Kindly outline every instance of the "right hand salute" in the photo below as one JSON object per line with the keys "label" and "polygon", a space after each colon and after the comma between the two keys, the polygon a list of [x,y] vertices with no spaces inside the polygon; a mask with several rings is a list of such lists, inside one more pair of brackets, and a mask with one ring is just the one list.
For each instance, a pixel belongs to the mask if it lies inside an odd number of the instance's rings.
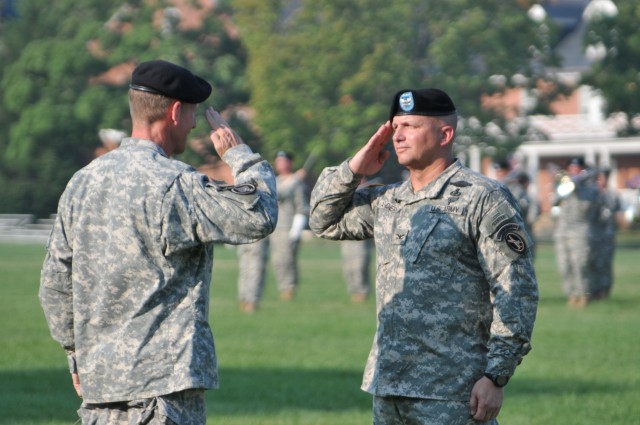
{"label": "right hand salute", "polygon": [[364,147],[359,150],[349,162],[350,169],[356,174],[367,176],[377,173],[382,167],[389,156],[390,152],[384,149],[389,141],[393,131],[390,121],[388,121],[380,127]]}
{"label": "right hand salute", "polygon": [[205,116],[212,130],[210,133],[210,138],[216,151],[221,158],[227,150],[233,147],[244,143],[240,136],[233,130],[217,111],[215,111],[213,107],[208,107],[205,111]]}

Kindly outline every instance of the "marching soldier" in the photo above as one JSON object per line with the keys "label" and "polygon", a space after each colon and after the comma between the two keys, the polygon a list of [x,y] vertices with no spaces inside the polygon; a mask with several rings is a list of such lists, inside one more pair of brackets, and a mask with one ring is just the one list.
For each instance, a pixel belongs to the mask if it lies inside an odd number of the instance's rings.
{"label": "marching soldier", "polygon": [[598,241],[598,231],[600,212],[600,197],[593,170],[587,170],[583,158],[571,158],[566,167],[567,173],[562,179],[557,189],[554,204],[559,208],[554,231],[554,237],[557,265],[563,280],[563,290],[567,298],[569,307],[584,307],[592,299],[593,291],[596,286],[595,278],[597,271],[595,266],[597,259],[596,245]]}

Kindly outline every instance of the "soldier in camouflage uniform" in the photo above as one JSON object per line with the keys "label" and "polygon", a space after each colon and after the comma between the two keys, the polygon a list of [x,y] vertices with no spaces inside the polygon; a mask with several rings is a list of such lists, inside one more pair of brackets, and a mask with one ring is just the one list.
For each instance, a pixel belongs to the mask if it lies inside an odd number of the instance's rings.
{"label": "soldier in camouflage uniform", "polygon": [[239,264],[238,293],[241,311],[251,313],[256,311],[261,298],[265,283],[266,273],[266,265],[270,250],[279,292],[281,300],[289,300],[294,297],[298,286],[298,275],[297,258],[300,240],[303,231],[307,224],[309,211],[309,196],[305,181],[296,173],[292,172],[293,159],[291,154],[280,150],[275,157],[276,182],[278,195],[279,218],[275,231],[266,239],[254,244],[241,246],[238,249]]}
{"label": "soldier in camouflage uniform", "polygon": [[52,335],[67,351],[74,387],[83,400],[79,413],[84,424],[205,424],[204,390],[218,387],[217,362],[212,333],[208,322],[210,290],[214,242],[234,244],[253,242],[265,237],[274,229],[277,219],[275,176],[270,164],[250,150],[212,107],[204,113],[212,129],[210,138],[219,155],[232,168],[236,185],[217,184],[171,156],[183,152],[188,134],[195,127],[197,104],[206,100],[212,91],[209,84],[186,69],[164,61],[150,61],[139,64],[133,72],[129,93],[133,129],[131,138],[124,138],[120,147],[96,159],[72,177],[61,198],[42,270],[39,297]]}
{"label": "soldier in camouflage uniform", "polygon": [[563,291],[567,298],[567,306],[581,308],[587,305],[592,299],[596,285],[597,263],[598,252],[597,247],[600,223],[600,216],[601,200],[595,180],[595,171],[587,170],[583,158],[572,158],[567,165],[568,174],[565,178],[572,189],[565,193],[558,189],[553,203],[559,210],[554,229],[554,241],[557,265],[563,280]]}
{"label": "soldier in camouflage uniform", "polygon": [[[514,199],[503,185],[466,168],[451,155],[457,119],[456,109],[448,95],[439,89],[401,90],[394,96],[389,121],[380,127],[365,146],[350,159],[338,166],[324,169],[312,192],[310,226],[318,236],[336,240],[374,238],[377,255],[377,330],[364,374],[362,389],[373,394],[373,424],[458,424],[495,423],[503,401],[503,388],[524,356],[531,349],[530,340],[536,313],[538,294],[530,247],[531,241]],[[384,186],[356,189],[361,177],[379,172],[390,153],[384,149],[393,133],[392,141],[399,163],[409,170],[409,181]]]}
{"label": "soldier in camouflage uniform", "polygon": [[[371,290],[371,277],[370,268],[372,252],[374,251],[373,239],[365,239],[363,240],[345,240],[340,243],[343,275],[347,285],[347,290],[350,295],[351,301],[355,303],[365,302],[368,298]],[[359,188],[381,183],[381,179],[368,180],[364,178]]]}
{"label": "soldier in camouflage uniform", "polygon": [[613,262],[615,250],[615,245],[619,216],[622,210],[621,200],[615,190],[608,188],[609,170],[600,170],[597,175],[597,180],[600,196],[600,225],[598,231],[598,240],[596,244],[598,252],[596,256],[596,261],[595,286],[592,291],[592,299],[597,300],[609,298],[613,283]]}
{"label": "soldier in camouflage uniform", "polygon": [[347,291],[352,302],[357,303],[365,302],[369,297],[371,286],[370,268],[372,251],[374,247],[372,239],[366,239],[364,240],[345,240],[341,242],[341,252],[343,275],[347,285]]}

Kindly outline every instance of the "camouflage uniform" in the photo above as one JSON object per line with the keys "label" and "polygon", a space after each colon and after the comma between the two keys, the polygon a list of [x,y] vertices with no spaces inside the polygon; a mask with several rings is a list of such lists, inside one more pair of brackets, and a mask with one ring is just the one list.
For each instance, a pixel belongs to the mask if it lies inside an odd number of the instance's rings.
{"label": "camouflage uniform", "polygon": [[309,213],[309,197],[305,182],[293,174],[286,176],[277,176],[276,181],[278,196],[279,219],[275,230],[267,240],[248,246],[241,246],[238,250],[240,268],[238,284],[239,298],[241,302],[257,303],[260,299],[265,284],[266,266],[270,250],[279,292],[296,291],[298,284],[297,254],[299,245],[299,238],[291,238],[290,233],[295,215],[300,214],[306,217]]}
{"label": "camouflage uniform", "polygon": [[73,176],[60,200],[56,221],[49,240],[41,277],[40,300],[52,335],[63,347],[77,365],[84,403],[94,404],[147,399],[191,389],[205,389],[218,387],[217,362],[213,337],[208,322],[214,242],[236,244],[256,241],[268,235],[277,221],[275,177],[270,165],[243,144],[227,150],[223,159],[232,169],[237,186],[216,184],[184,163],[168,158],[162,148],[150,141],[141,139],[125,139],[120,148],[98,158]]}
{"label": "camouflage uniform", "polygon": [[563,280],[563,291],[570,301],[590,298],[596,284],[595,280],[596,272],[598,232],[600,212],[599,190],[595,182],[591,179],[584,179],[583,181],[576,183],[574,191],[567,196],[555,199],[554,204],[560,207],[560,212],[555,223],[554,236],[557,265]]}
{"label": "camouflage uniform", "polygon": [[376,396],[458,401],[468,403],[473,385],[486,373],[510,377],[524,355],[530,351],[530,339],[536,312],[538,292],[530,249],[531,242],[513,199],[503,186],[462,166],[457,161],[426,187],[414,194],[410,181],[384,186],[377,186],[356,190],[359,179],[350,169],[348,162],[323,170],[312,193],[310,227],[317,235],[333,240],[374,238],[377,256],[377,330],[364,374],[362,389]]}
{"label": "camouflage uniform", "polygon": [[593,295],[597,298],[607,297],[612,287],[613,281],[613,260],[615,248],[615,242],[617,231],[617,216],[622,209],[620,198],[617,195],[613,190],[605,189],[600,191],[600,223],[598,231],[598,240],[596,244],[597,251],[596,260],[595,285],[593,291]]}
{"label": "camouflage uniform", "polygon": [[349,294],[356,295],[368,296],[370,289],[370,269],[371,253],[373,249],[373,243],[372,239],[366,239],[361,241],[349,240],[341,241],[341,252],[343,272],[344,278],[347,284],[347,290]]}

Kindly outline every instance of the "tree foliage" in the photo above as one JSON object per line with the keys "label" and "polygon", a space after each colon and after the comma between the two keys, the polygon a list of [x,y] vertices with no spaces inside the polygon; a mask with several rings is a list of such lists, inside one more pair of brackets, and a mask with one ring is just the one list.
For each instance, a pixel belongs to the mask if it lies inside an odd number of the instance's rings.
{"label": "tree foliage", "polygon": [[[130,131],[127,95],[128,80],[115,83],[95,78],[118,65],[160,58],[183,65],[206,78],[215,87],[210,104],[219,108],[244,102],[248,99],[247,86],[244,76],[245,56],[240,43],[228,26],[228,6],[218,1],[215,9],[201,13],[202,23],[196,27],[185,27],[170,1],[128,1],[106,2],[98,0],[72,1],[20,0],[17,4],[17,18],[2,22],[2,47],[0,54],[0,196],[3,200],[0,212],[27,212],[45,216],[55,211],[57,200],[72,173],[89,162],[99,142],[97,135],[100,128],[117,128]],[[196,137],[207,135],[205,125],[200,125],[192,134]],[[197,160],[196,154],[191,153],[190,160]],[[246,130],[245,138],[252,139]]]}
{"label": "tree foliage", "polygon": [[[474,143],[494,144],[507,139],[518,139],[519,133],[509,134],[504,121],[496,113],[481,107],[481,97],[513,87],[511,76],[521,74],[532,88],[535,80],[547,77],[543,67],[553,59],[549,46],[552,29],[542,34],[539,25],[528,19],[526,12],[531,2],[452,0],[445,2],[414,0],[395,2],[379,0],[325,0],[321,2],[309,0],[235,0],[233,4],[250,57],[248,70],[251,86],[251,102],[258,112],[257,121],[268,151],[283,149],[304,154],[298,161],[314,150],[319,151],[324,163],[333,163],[356,151],[388,117],[389,102],[394,93],[400,89],[435,86],[450,93],[463,117],[474,119],[480,126],[467,126],[463,130]],[[506,76],[506,82],[499,86],[488,83],[492,75]],[[498,128],[502,139],[485,131],[487,122]]]}
{"label": "tree foliage", "polygon": [[622,133],[629,134],[638,134],[640,130],[640,33],[637,29],[637,24],[640,19],[640,2],[629,0],[615,1],[618,11],[614,17],[595,13],[588,25],[584,40],[584,49],[603,48],[604,58],[594,63],[591,69],[583,78],[583,82],[600,90],[607,101],[608,107],[608,112],[623,112],[630,117],[629,125]]}

